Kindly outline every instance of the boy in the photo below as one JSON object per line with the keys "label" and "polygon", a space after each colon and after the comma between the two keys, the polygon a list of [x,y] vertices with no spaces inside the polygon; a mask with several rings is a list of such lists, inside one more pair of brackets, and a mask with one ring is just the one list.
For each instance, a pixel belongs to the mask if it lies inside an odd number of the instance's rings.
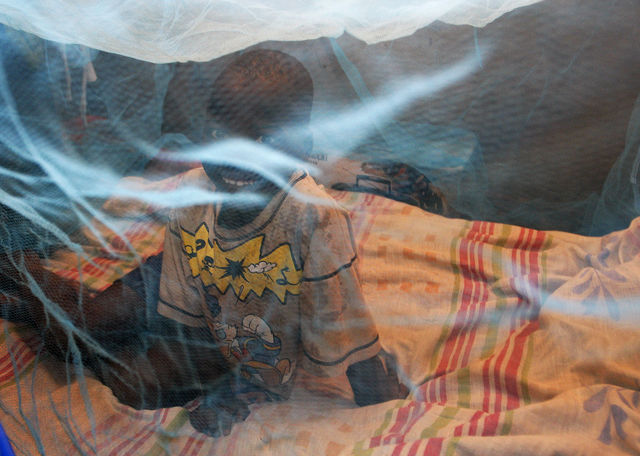
{"label": "boy", "polygon": [[[175,209],[170,214],[162,257],[151,258],[140,270],[130,274],[93,299],[82,303],[81,312],[75,286],[45,272],[33,256],[27,256],[26,267],[47,292],[48,298],[60,305],[74,324],[111,350],[112,356],[100,356],[88,341],[74,338],[91,366],[122,402],[139,407],[180,405],[198,395],[204,396],[200,406],[189,414],[195,428],[212,435],[228,434],[233,422],[246,418],[249,408],[234,393],[240,390],[261,390],[268,398],[288,398],[296,369],[301,364],[313,374],[334,376],[347,371],[357,404],[364,405],[401,397],[405,392],[392,371],[388,373],[379,356],[380,350],[377,333],[363,300],[355,268],[357,258],[347,213],[338,207],[306,173],[280,164],[277,169],[255,155],[253,172],[231,164],[208,162],[184,175],[185,183],[232,196],[221,203]],[[312,79],[299,61],[278,51],[259,50],[246,52],[229,64],[215,81],[209,111],[217,137],[223,133],[265,144],[295,158],[311,152],[310,134],[301,134],[309,122],[313,93]],[[45,310],[23,286],[18,297],[31,302],[29,311],[35,324],[49,334],[49,346],[65,353],[69,340],[64,328],[48,324]],[[144,302],[157,304],[158,315],[148,320]]]}

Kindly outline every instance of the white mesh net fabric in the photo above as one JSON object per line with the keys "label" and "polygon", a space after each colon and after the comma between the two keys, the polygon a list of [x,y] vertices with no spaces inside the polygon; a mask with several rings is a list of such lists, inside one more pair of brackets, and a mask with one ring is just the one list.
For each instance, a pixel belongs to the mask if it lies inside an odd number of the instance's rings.
{"label": "white mesh net fabric", "polygon": [[[459,448],[494,451],[504,440],[483,447],[473,429],[488,430],[500,419],[500,432],[519,431],[510,444],[514,454],[540,449],[528,439],[549,436],[549,452],[577,453],[606,438],[624,447],[638,402],[637,343],[614,347],[625,372],[610,370],[607,344],[640,340],[637,329],[640,211],[640,30],[638,1],[562,0],[283,1],[0,0],[0,123],[0,421],[22,454],[332,454],[370,452],[408,454],[411,447],[439,454],[421,439],[457,437],[446,443],[448,454]],[[382,405],[370,410],[354,409],[349,383],[300,379],[322,390],[288,404],[258,407],[232,438],[211,439],[193,429],[187,409],[197,407],[171,389],[164,398],[178,407],[133,411],[111,395],[130,371],[154,376],[145,351],[159,339],[189,344],[192,340],[157,316],[158,266],[169,209],[243,201],[243,197],[179,183],[184,171],[213,162],[278,177],[278,168],[306,168],[351,214],[355,239],[362,259],[362,286],[375,317],[383,347],[396,357],[403,379],[416,393],[406,407]],[[314,93],[309,123],[279,125],[296,145],[313,145],[302,157],[284,154],[277,134],[239,140],[210,117],[212,101],[226,97],[213,89],[213,80],[237,57],[259,49],[277,50],[295,57],[311,75]],[[118,322],[117,328],[86,329],[98,313],[75,314],[97,296],[118,303],[107,291],[122,278],[141,295],[145,323]],[[549,395],[583,397],[568,390],[611,380],[612,411],[601,434],[590,417],[604,397],[552,406],[541,414]],[[248,265],[227,259],[225,275],[266,274],[278,264],[267,255]],[[591,432],[592,440],[575,438],[576,452],[558,448],[557,428]],[[37,328],[23,300],[43,311],[65,351],[51,347],[51,327]],[[291,286],[292,272],[283,268],[263,280]],[[164,358],[182,367],[192,359],[169,350]],[[187,232],[184,236],[209,251],[218,245]],[[251,314],[252,325],[273,344],[274,336]],[[557,374],[548,367],[548,352],[558,356]],[[36,274],[33,264],[45,265],[51,276]],[[584,343],[563,336],[568,326]],[[302,222],[296,219],[283,229],[294,232]],[[228,352],[249,340],[236,337]],[[236,288],[231,303],[249,288]],[[196,257],[208,268],[213,259]],[[70,287],[50,285],[64,279]]]}
{"label": "white mesh net fabric", "polygon": [[0,22],[56,42],[78,44],[151,62],[164,63],[179,61],[206,61],[266,41],[298,41],[315,39],[319,37],[335,37],[347,32],[369,43],[391,40],[412,34],[418,29],[438,20],[454,24],[466,24],[481,27],[515,8],[536,3],[541,0],[423,0],[398,3],[362,1],[229,1],[225,0],[155,1],[46,1],[25,2],[2,0],[0,4]]}

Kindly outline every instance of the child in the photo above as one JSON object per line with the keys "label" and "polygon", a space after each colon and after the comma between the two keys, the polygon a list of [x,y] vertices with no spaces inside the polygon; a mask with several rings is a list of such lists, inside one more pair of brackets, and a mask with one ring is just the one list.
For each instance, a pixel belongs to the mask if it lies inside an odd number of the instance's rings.
{"label": "child", "polygon": [[[141,407],[182,403],[198,394],[204,396],[200,406],[189,415],[195,428],[212,435],[227,434],[233,422],[246,418],[248,407],[232,393],[239,388],[263,390],[269,398],[286,399],[290,393],[296,368],[301,365],[312,374],[334,376],[346,371],[359,406],[400,397],[405,393],[393,372],[388,372],[381,360],[378,336],[363,300],[356,269],[357,257],[348,217],[305,171],[280,166],[275,172],[287,183],[281,187],[262,173],[205,160],[203,167],[185,173],[184,182],[237,197],[221,203],[175,209],[171,212],[162,257],[149,260],[138,272],[132,273],[89,302],[84,302],[82,315],[68,284],[45,273],[32,256],[26,265],[35,278],[55,287],[47,297],[59,303],[73,321],[99,340],[114,345],[114,357],[97,356],[89,343],[78,341],[91,365],[122,402]],[[312,79],[301,63],[287,54],[259,49],[242,54],[226,67],[215,81],[209,111],[216,137],[222,134],[253,140],[299,158],[311,151],[310,135],[300,134],[309,122],[313,93]],[[48,328],[56,349],[67,350],[67,339],[60,327]],[[39,328],[47,328],[43,305],[32,305],[31,316]],[[140,341],[135,348],[119,349],[113,341],[125,341],[135,334]],[[144,301],[157,303],[158,316],[145,320]],[[257,168],[271,166],[256,156]],[[249,193],[263,195],[263,199],[248,198]],[[22,299],[29,299],[28,293],[22,289]],[[130,327],[134,331],[119,331],[120,327]]]}

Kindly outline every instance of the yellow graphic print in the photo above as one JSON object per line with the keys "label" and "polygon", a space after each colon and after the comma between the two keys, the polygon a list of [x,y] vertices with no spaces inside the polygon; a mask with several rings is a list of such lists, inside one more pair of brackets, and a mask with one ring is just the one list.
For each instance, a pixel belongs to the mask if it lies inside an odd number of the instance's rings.
{"label": "yellow graphic print", "polygon": [[260,235],[229,250],[223,250],[216,241],[212,243],[209,237],[209,230],[205,224],[201,224],[193,235],[182,228],[181,233],[185,253],[189,259],[189,264],[193,278],[200,277],[205,286],[215,285],[221,293],[225,293],[230,285],[240,300],[244,300],[252,290],[259,298],[263,295],[265,289],[271,290],[284,305],[287,292],[294,295],[299,295],[302,276],[302,271],[296,268],[289,244],[282,244],[266,256],[261,256],[261,251],[264,235]]}

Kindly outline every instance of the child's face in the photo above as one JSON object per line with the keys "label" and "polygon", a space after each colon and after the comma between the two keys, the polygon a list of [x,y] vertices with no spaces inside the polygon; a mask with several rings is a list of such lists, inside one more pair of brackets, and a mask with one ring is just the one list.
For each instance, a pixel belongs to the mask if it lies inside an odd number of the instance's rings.
{"label": "child's face", "polygon": [[[298,161],[301,157],[295,156],[305,148],[295,143],[289,136],[284,126],[289,118],[290,114],[283,115],[281,108],[283,102],[285,107],[290,102],[279,85],[269,80],[229,70],[232,77],[224,71],[214,84],[213,94],[208,111],[208,123],[213,141],[231,137],[247,139],[261,143],[289,156]],[[204,163],[204,168],[207,174],[220,190],[231,193],[247,192],[256,193],[272,198],[278,191],[280,186],[266,178],[262,174],[235,166]],[[279,178],[286,182],[296,168],[279,166],[277,173]],[[270,159],[265,155],[255,157],[251,165],[263,164],[265,170],[271,163],[265,162]],[[260,148],[256,148],[256,155],[260,154]]]}
{"label": "child's face", "polygon": [[[241,192],[261,194],[268,197],[274,196],[279,190],[278,186],[260,174],[241,168],[235,166],[213,163],[203,163],[203,166],[208,176],[214,183],[217,189],[227,193],[239,193]],[[212,120],[212,140],[216,141],[235,137],[248,139],[261,143],[267,138],[267,133],[260,129],[248,127],[241,129],[236,128],[232,129],[224,127],[222,122]],[[286,180],[289,176],[281,175],[281,177]],[[256,162],[259,162],[260,157],[256,157]]]}

